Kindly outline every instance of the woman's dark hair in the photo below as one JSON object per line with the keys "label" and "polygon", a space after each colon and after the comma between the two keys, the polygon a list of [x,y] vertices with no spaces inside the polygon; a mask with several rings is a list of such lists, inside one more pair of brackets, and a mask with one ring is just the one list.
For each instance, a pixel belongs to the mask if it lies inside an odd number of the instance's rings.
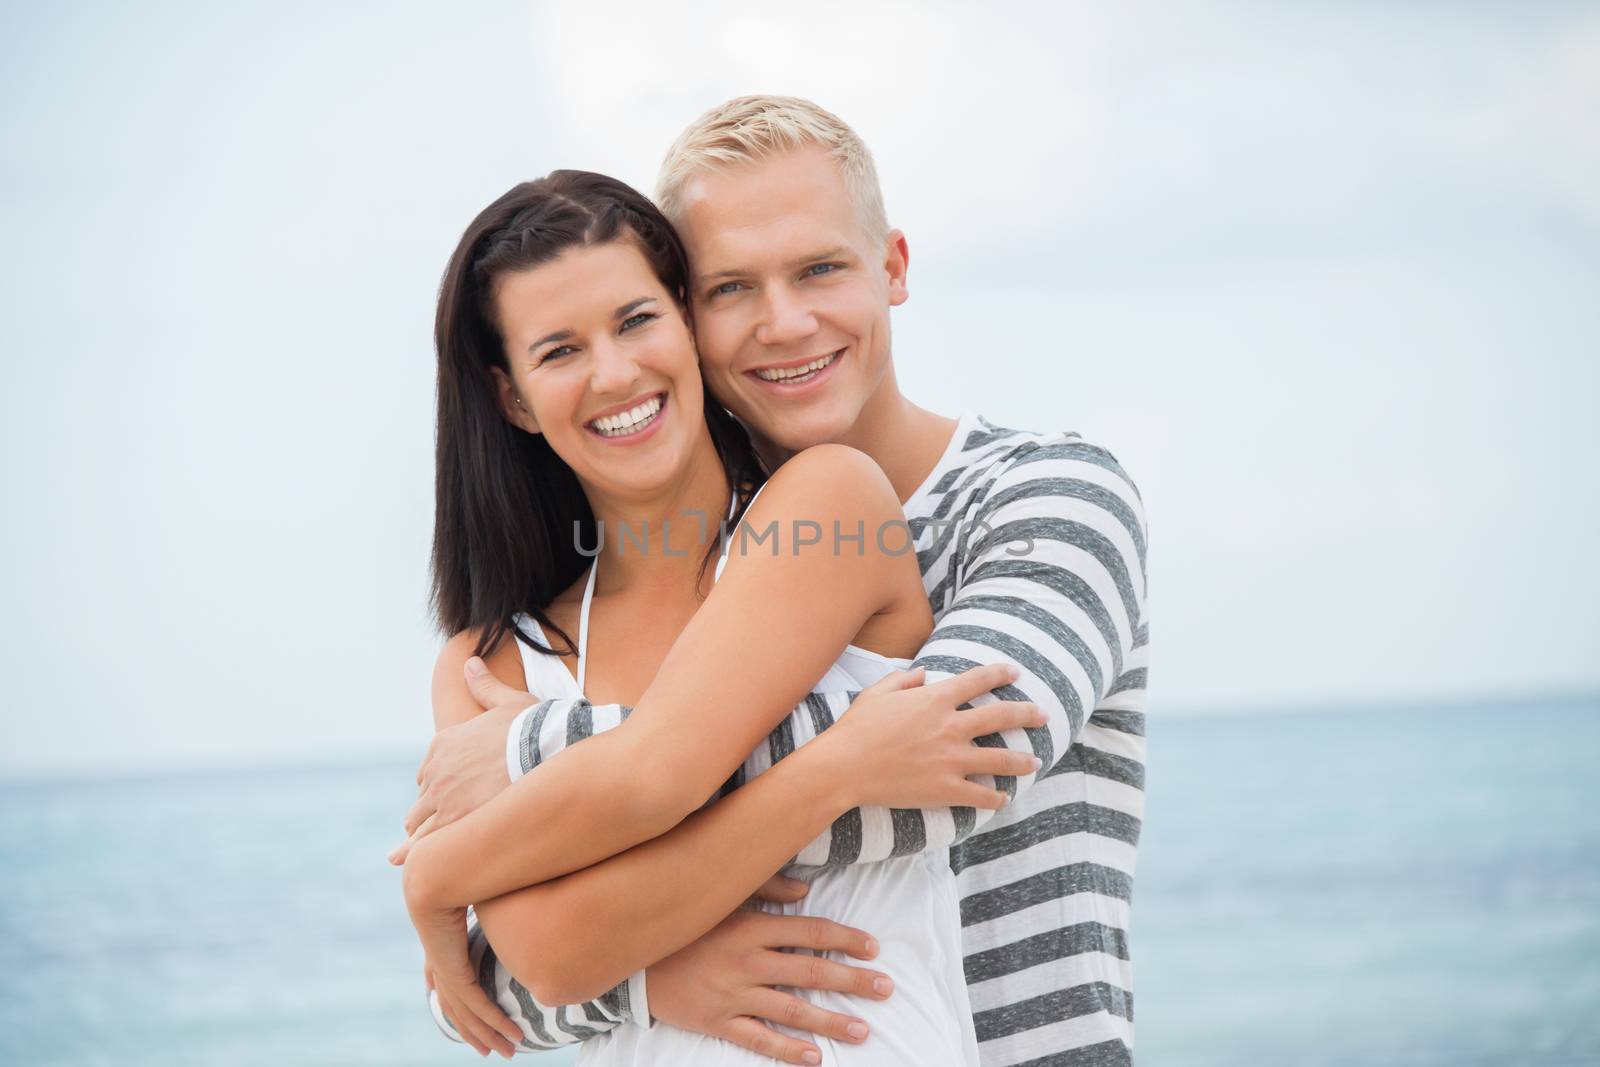
{"label": "woman's dark hair", "polygon": [[[635,241],[658,279],[687,315],[687,256],[675,229],[647,198],[620,181],[588,171],[558,170],[541,179],[517,185],[486,208],[470,224],[450,260],[442,282],[434,330],[438,356],[436,456],[436,513],[432,560],[432,605],[440,629],[449,636],[474,626],[482,630],[475,652],[484,656],[512,629],[516,613],[525,612],[576,651],[570,636],[550,622],[544,608],[583,573],[589,562],[577,545],[596,545],[595,518],[575,474],[541,436],[514,427],[503,415],[491,366],[510,371],[493,304],[495,284],[502,275],[543,265],[569,249],[625,240]],[[747,432],[707,391],[704,400],[706,422],[734,494],[743,502],[766,477]],[[713,542],[701,570],[716,551]],[[545,647],[523,633],[533,647]]]}

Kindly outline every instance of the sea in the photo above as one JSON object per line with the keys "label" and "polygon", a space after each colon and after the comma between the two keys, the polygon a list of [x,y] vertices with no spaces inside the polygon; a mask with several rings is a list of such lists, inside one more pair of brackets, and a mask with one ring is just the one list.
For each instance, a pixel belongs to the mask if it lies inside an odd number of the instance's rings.
{"label": "sea", "polygon": [[[1396,1065],[1436,1067],[1600,1065],[1600,696],[1458,706],[1150,716],[1147,810],[1130,934],[1135,976],[1136,1062],[1149,1067]],[[0,1065],[230,1065],[452,1065],[479,1059],[435,1030],[425,1007],[420,958],[401,902],[399,872],[384,862],[414,793],[414,759],[370,763],[0,783]],[[561,1052],[535,1061],[554,1067],[572,1062]]]}

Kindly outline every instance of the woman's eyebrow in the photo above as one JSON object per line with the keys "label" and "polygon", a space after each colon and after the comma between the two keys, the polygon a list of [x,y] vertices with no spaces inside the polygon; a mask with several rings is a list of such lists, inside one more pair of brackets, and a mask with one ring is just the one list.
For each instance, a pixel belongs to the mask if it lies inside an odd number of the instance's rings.
{"label": "woman's eyebrow", "polygon": [[[541,346],[552,342],[570,340],[574,335],[573,331],[569,328],[549,334],[531,343],[527,349],[530,353]],[[629,302],[616,309],[613,313],[613,317],[619,319],[624,318],[641,306],[656,300],[651,296],[644,296]]]}
{"label": "woman's eyebrow", "polygon": [[655,298],[650,296],[645,296],[634,300],[617,308],[613,313],[613,317],[617,319],[625,318],[642,305],[652,302]]}
{"label": "woman's eyebrow", "polygon": [[530,353],[544,344],[556,341],[562,341],[570,339],[573,335],[573,331],[569,329],[565,329],[552,333],[531,343],[526,350]]}

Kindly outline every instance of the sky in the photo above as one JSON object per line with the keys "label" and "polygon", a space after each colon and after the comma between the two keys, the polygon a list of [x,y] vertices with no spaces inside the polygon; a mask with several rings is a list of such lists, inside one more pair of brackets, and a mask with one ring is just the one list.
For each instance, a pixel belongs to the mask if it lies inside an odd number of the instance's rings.
{"label": "sky", "polygon": [[798,8],[612,4],[7,5],[0,13],[0,189],[5,541],[1,774],[128,773],[171,767],[420,754],[431,728],[427,683],[439,642],[425,604],[432,515],[433,303],[445,261],[470,217],[511,184],[562,166],[603,170],[648,190],[664,148],[696,114],[734,94],[777,91],[811,97],[853,123],[875,153],[891,218],[911,247],[910,300],[893,315],[901,387],[924,407],[1035,429],[1073,429],[1113,450],[1138,483],[1149,511],[1152,715],[1450,701],[1600,689],[1600,517],[1591,409],[1600,390],[1600,11],[1583,5],[948,4],[823,1]]}

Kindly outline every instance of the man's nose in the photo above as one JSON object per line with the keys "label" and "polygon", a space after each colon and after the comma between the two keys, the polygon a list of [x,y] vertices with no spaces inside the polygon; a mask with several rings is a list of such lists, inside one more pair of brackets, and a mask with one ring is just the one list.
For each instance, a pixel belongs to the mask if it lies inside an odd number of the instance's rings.
{"label": "man's nose", "polygon": [[640,366],[627,347],[614,341],[599,342],[594,349],[591,377],[591,388],[599,395],[621,394],[624,398],[631,396],[640,376]]}
{"label": "man's nose", "polygon": [[755,331],[756,340],[763,345],[781,346],[801,341],[817,332],[817,321],[810,308],[791,291],[785,287],[774,287],[766,292],[763,305],[763,313]]}

